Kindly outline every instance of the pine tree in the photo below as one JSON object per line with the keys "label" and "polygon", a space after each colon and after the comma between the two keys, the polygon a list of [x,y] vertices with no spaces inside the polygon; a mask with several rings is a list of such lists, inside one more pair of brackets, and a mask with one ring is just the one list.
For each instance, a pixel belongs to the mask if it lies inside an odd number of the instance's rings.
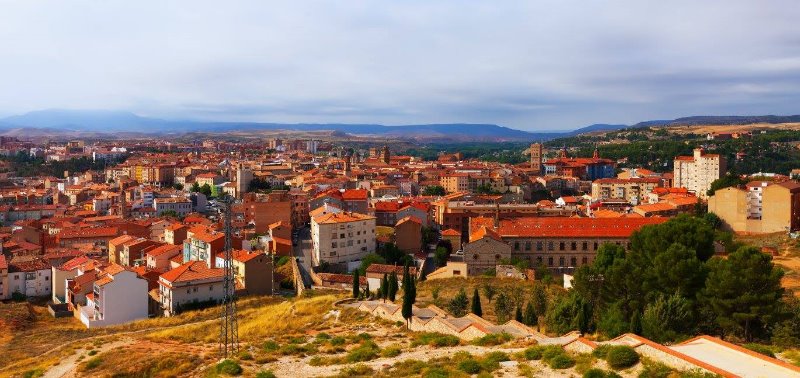
{"label": "pine tree", "polygon": [[359,274],[358,270],[354,270],[353,273],[353,285],[352,290],[353,298],[358,298],[360,293],[359,286]]}
{"label": "pine tree", "polygon": [[477,288],[475,288],[474,291],[472,301],[472,305],[471,312],[476,315],[478,316],[482,316],[482,311],[480,298],[479,293]]}
{"label": "pine tree", "polygon": [[413,275],[409,275],[410,279],[409,280],[410,284],[410,288],[412,291],[412,296],[413,300],[412,304],[416,303],[417,289],[416,285],[417,283],[416,279]]}
{"label": "pine tree", "polygon": [[488,284],[485,284],[483,288],[484,292],[485,295],[489,304],[491,304],[491,302],[496,293],[496,289],[492,286]]}
{"label": "pine tree", "polygon": [[408,329],[410,320],[413,314],[413,304],[415,300],[415,291],[411,276],[410,277],[408,263],[405,266],[403,277],[403,286],[404,290],[402,306],[402,315],[406,320]]}
{"label": "pine tree", "polygon": [[389,287],[388,278],[388,274],[384,273],[381,283],[380,291],[381,293],[381,297],[383,298],[384,304],[388,297]]}
{"label": "pine tree", "polygon": [[468,303],[469,305],[467,296],[463,287],[462,287],[454,298],[449,301],[448,305],[448,309],[454,316],[459,317],[464,316],[466,313]]}
{"label": "pine tree", "polygon": [[397,292],[398,290],[398,278],[396,272],[392,272],[391,276],[389,277],[388,288],[388,299],[393,302],[395,301]]}
{"label": "pine tree", "polygon": [[533,326],[533,325],[538,323],[538,316],[536,313],[532,302],[529,301],[526,308],[523,318],[523,323],[529,326]]}

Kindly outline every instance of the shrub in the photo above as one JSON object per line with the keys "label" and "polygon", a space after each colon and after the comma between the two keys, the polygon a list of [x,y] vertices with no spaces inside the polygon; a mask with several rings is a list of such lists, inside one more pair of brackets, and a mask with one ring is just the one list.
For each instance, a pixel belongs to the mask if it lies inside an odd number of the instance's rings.
{"label": "shrub", "polygon": [[102,359],[98,357],[94,357],[86,361],[83,365],[81,370],[84,371],[92,370],[98,367],[103,363]]}
{"label": "shrub", "polygon": [[33,369],[35,370],[30,370],[23,373],[22,376],[24,378],[36,378],[40,377],[44,375],[44,371],[41,369]]}
{"label": "shrub", "polygon": [[415,339],[412,343],[412,346],[427,345],[438,347],[456,346],[460,343],[460,339],[456,337],[451,335],[447,335],[439,333],[421,333],[416,335]]}
{"label": "shrub", "polygon": [[330,340],[330,345],[334,346],[338,346],[343,345],[346,343],[346,339],[345,338],[341,336],[338,336],[331,339]]}
{"label": "shrub", "polygon": [[331,338],[332,337],[328,334],[324,332],[320,332],[322,333],[317,334],[316,339],[319,340],[330,340]]}
{"label": "shrub", "polygon": [[244,361],[253,360],[253,358],[252,354],[246,351],[241,351],[238,355],[238,357],[239,359]]}
{"label": "shrub", "polygon": [[542,350],[542,359],[547,362],[557,356],[565,354],[564,350],[559,346],[555,345],[547,345]]}
{"label": "shrub", "polygon": [[642,378],[667,378],[673,373],[673,369],[668,366],[664,364],[648,360],[645,359],[644,368],[637,377]]}
{"label": "shrub", "polygon": [[603,369],[593,368],[588,370],[581,376],[584,378],[606,378],[606,373]]}
{"label": "shrub", "polygon": [[450,375],[448,371],[443,368],[439,367],[431,367],[427,369],[426,369],[422,375],[423,378],[448,378]]}
{"label": "shrub", "polygon": [[324,364],[323,358],[320,356],[315,356],[311,358],[308,363],[311,366],[323,366]]}
{"label": "shrub", "polygon": [[345,358],[347,362],[362,362],[371,360],[377,358],[380,348],[373,341],[369,340],[364,342],[360,345],[349,352]]}
{"label": "shrub", "polygon": [[542,352],[543,348],[538,346],[534,346],[526,349],[523,352],[524,357],[528,360],[540,360],[542,357]]}
{"label": "shrub", "polygon": [[492,352],[484,356],[483,360],[481,365],[483,369],[489,372],[499,369],[499,362],[506,361],[510,359],[507,353],[497,351],[496,352]]}
{"label": "shrub", "polygon": [[631,346],[624,346],[615,346],[607,351],[606,359],[610,366],[615,369],[619,369],[631,367],[639,362],[639,356]]}
{"label": "shrub", "polygon": [[605,359],[609,349],[613,346],[612,345],[606,344],[602,344],[597,347],[592,353],[593,356],[600,358]]}
{"label": "shrub", "polygon": [[91,350],[87,353],[89,356],[93,356],[97,354],[99,352],[96,350]]}
{"label": "shrub", "polygon": [[488,334],[485,336],[476,339],[472,341],[472,345],[483,346],[494,346],[503,344],[511,340],[512,336],[505,332],[501,333]]}
{"label": "shrub", "polygon": [[262,371],[256,374],[255,378],[276,378],[275,374],[272,371],[268,370],[266,371]]}
{"label": "shrub", "polygon": [[571,367],[575,365],[575,360],[564,353],[557,355],[548,360],[548,364],[551,368],[556,369],[566,369]]}
{"label": "shrub", "polygon": [[364,364],[357,364],[350,367],[343,368],[340,372],[338,376],[341,377],[368,376],[373,375],[374,371],[372,368]]}
{"label": "shrub", "polygon": [[466,359],[458,363],[457,368],[465,373],[472,374],[478,374],[481,370],[481,366],[479,362],[474,359],[470,358],[471,359]]}
{"label": "shrub", "polygon": [[229,359],[225,359],[216,365],[215,368],[216,373],[221,374],[232,376],[237,376],[241,374],[243,370],[241,366],[234,361]]}
{"label": "shrub", "polygon": [[775,359],[775,355],[769,347],[759,344],[753,343],[748,343],[741,345],[745,348],[750,350],[761,354]]}
{"label": "shrub", "polygon": [[381,356],[383,357],[392,358],[390,357],[395,357],[401,354],[402,352],[401,348],[397,347],[387,347],[381,351]]}
{"label": "shrub", "polygon": [[263,348],[264,350],[269,351],[275,351],[279,349],[280,349],[280,345],[275,341],[273,340],[269,340],[264,343]]}

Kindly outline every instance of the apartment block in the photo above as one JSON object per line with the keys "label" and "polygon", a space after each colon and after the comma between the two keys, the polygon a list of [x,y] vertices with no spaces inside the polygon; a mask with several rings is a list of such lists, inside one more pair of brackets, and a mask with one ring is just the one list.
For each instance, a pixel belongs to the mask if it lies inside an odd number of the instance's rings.
{"label": "apartment block", "polygon": [[712,182],[720,178],[726,171],[726,163],[724,158],[716,154],[706,154],[702,148],[695,148],[692,156],[678,156],[674,159],[673,178],[673,187],[683,187],[696,194],[699,198],[706,199]]}

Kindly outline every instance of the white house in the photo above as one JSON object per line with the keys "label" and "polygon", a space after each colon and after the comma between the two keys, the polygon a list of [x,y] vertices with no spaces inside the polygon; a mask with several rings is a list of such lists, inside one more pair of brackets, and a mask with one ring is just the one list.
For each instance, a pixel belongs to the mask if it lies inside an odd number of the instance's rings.
{"label": "white house", "polygon": [[346,263],[350,266],[361,260],[364,256],[375,251],[376,241],[375,229],[376,225],[376,218],[372,216],[349,212],[325,212],[313,211],[311,221],[311,233],[313,249],[313,261],[315,265],[323,262],[334,263]]}
{"label": "white house", "polygon": [[87,295],[87,305],[80,308],[80,319],[88,328],[120,324],[148,317],[148,285],[146,280],[139,277],[135,272],[127,270],[121,265],[113,263],[98,273],[98,278],[94,283],[93,292]]}
{"label": "white house", "polygon": [[184,305],[208,302],[218,302],[222,300],[224,295],[223,280],[225,270],[217,268],[211,268],[203,261],[189,261],[159,276],[159,294],[161,305],[164,310],[165,315],[170,316],[179,312]]}
{"label": "white house", "polygon": [[51,293],[51,268],[50,264],[43,260],[35,260],[26,262],[9,264],[8,269],[8,286],[7,291],[9,296],[18,293],[31,297],[44,296],[49,296]]}

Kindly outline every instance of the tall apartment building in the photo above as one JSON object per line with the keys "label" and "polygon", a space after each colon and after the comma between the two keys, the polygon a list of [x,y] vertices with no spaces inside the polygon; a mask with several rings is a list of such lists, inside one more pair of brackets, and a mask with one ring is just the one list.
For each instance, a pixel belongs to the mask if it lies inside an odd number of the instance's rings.
{"label": "tall apartment building", "polygon": [[712,182],[720,178],[726,171],[726,163],[724,158],[716,154],[708,154],[704,152],[702,148],[694,148],[692,156],[677,156],[674,160],[673,183],[673,187],[684,187],[693,192],[700,198],[706,199]]}
{"label": "tall apartment building", "polygon": [[533,143],[530,147],[530,158],[531,170],[540,174],[542,171],[543,166],[542,165],[542,161],[543,149],[542,144],[538,143]]}
{"label": "tall apartment building", "polygon": [[650,194],[655,188],[660,186],[661,182],[661,178],[650,177],[646,178],[631,178],[627,179],[611,178],[607,178],[595,180],[592,184],[592,200],[624,199],[631,204],[636,205],[648,202],[648,198]]}
{"label": "tall apartment building", "polygon": [[253,179],[253,173],[251,169],[245,168],[243,164],[240,163],[237,167],[236,174],[236,197],[241,199],[248,190],[250,184]]}
{"label": "tall apartment building", "polygon": [[315,265],[324,262],[333,264],[340,263],[354,263],[361,260],[364,256],[375,251],[376,243],[375,229],[376,225],[376,218],[372,216],[349,212],[330,212],[324,211],[311,218],[311,232],[313,248],[313,260]]}

